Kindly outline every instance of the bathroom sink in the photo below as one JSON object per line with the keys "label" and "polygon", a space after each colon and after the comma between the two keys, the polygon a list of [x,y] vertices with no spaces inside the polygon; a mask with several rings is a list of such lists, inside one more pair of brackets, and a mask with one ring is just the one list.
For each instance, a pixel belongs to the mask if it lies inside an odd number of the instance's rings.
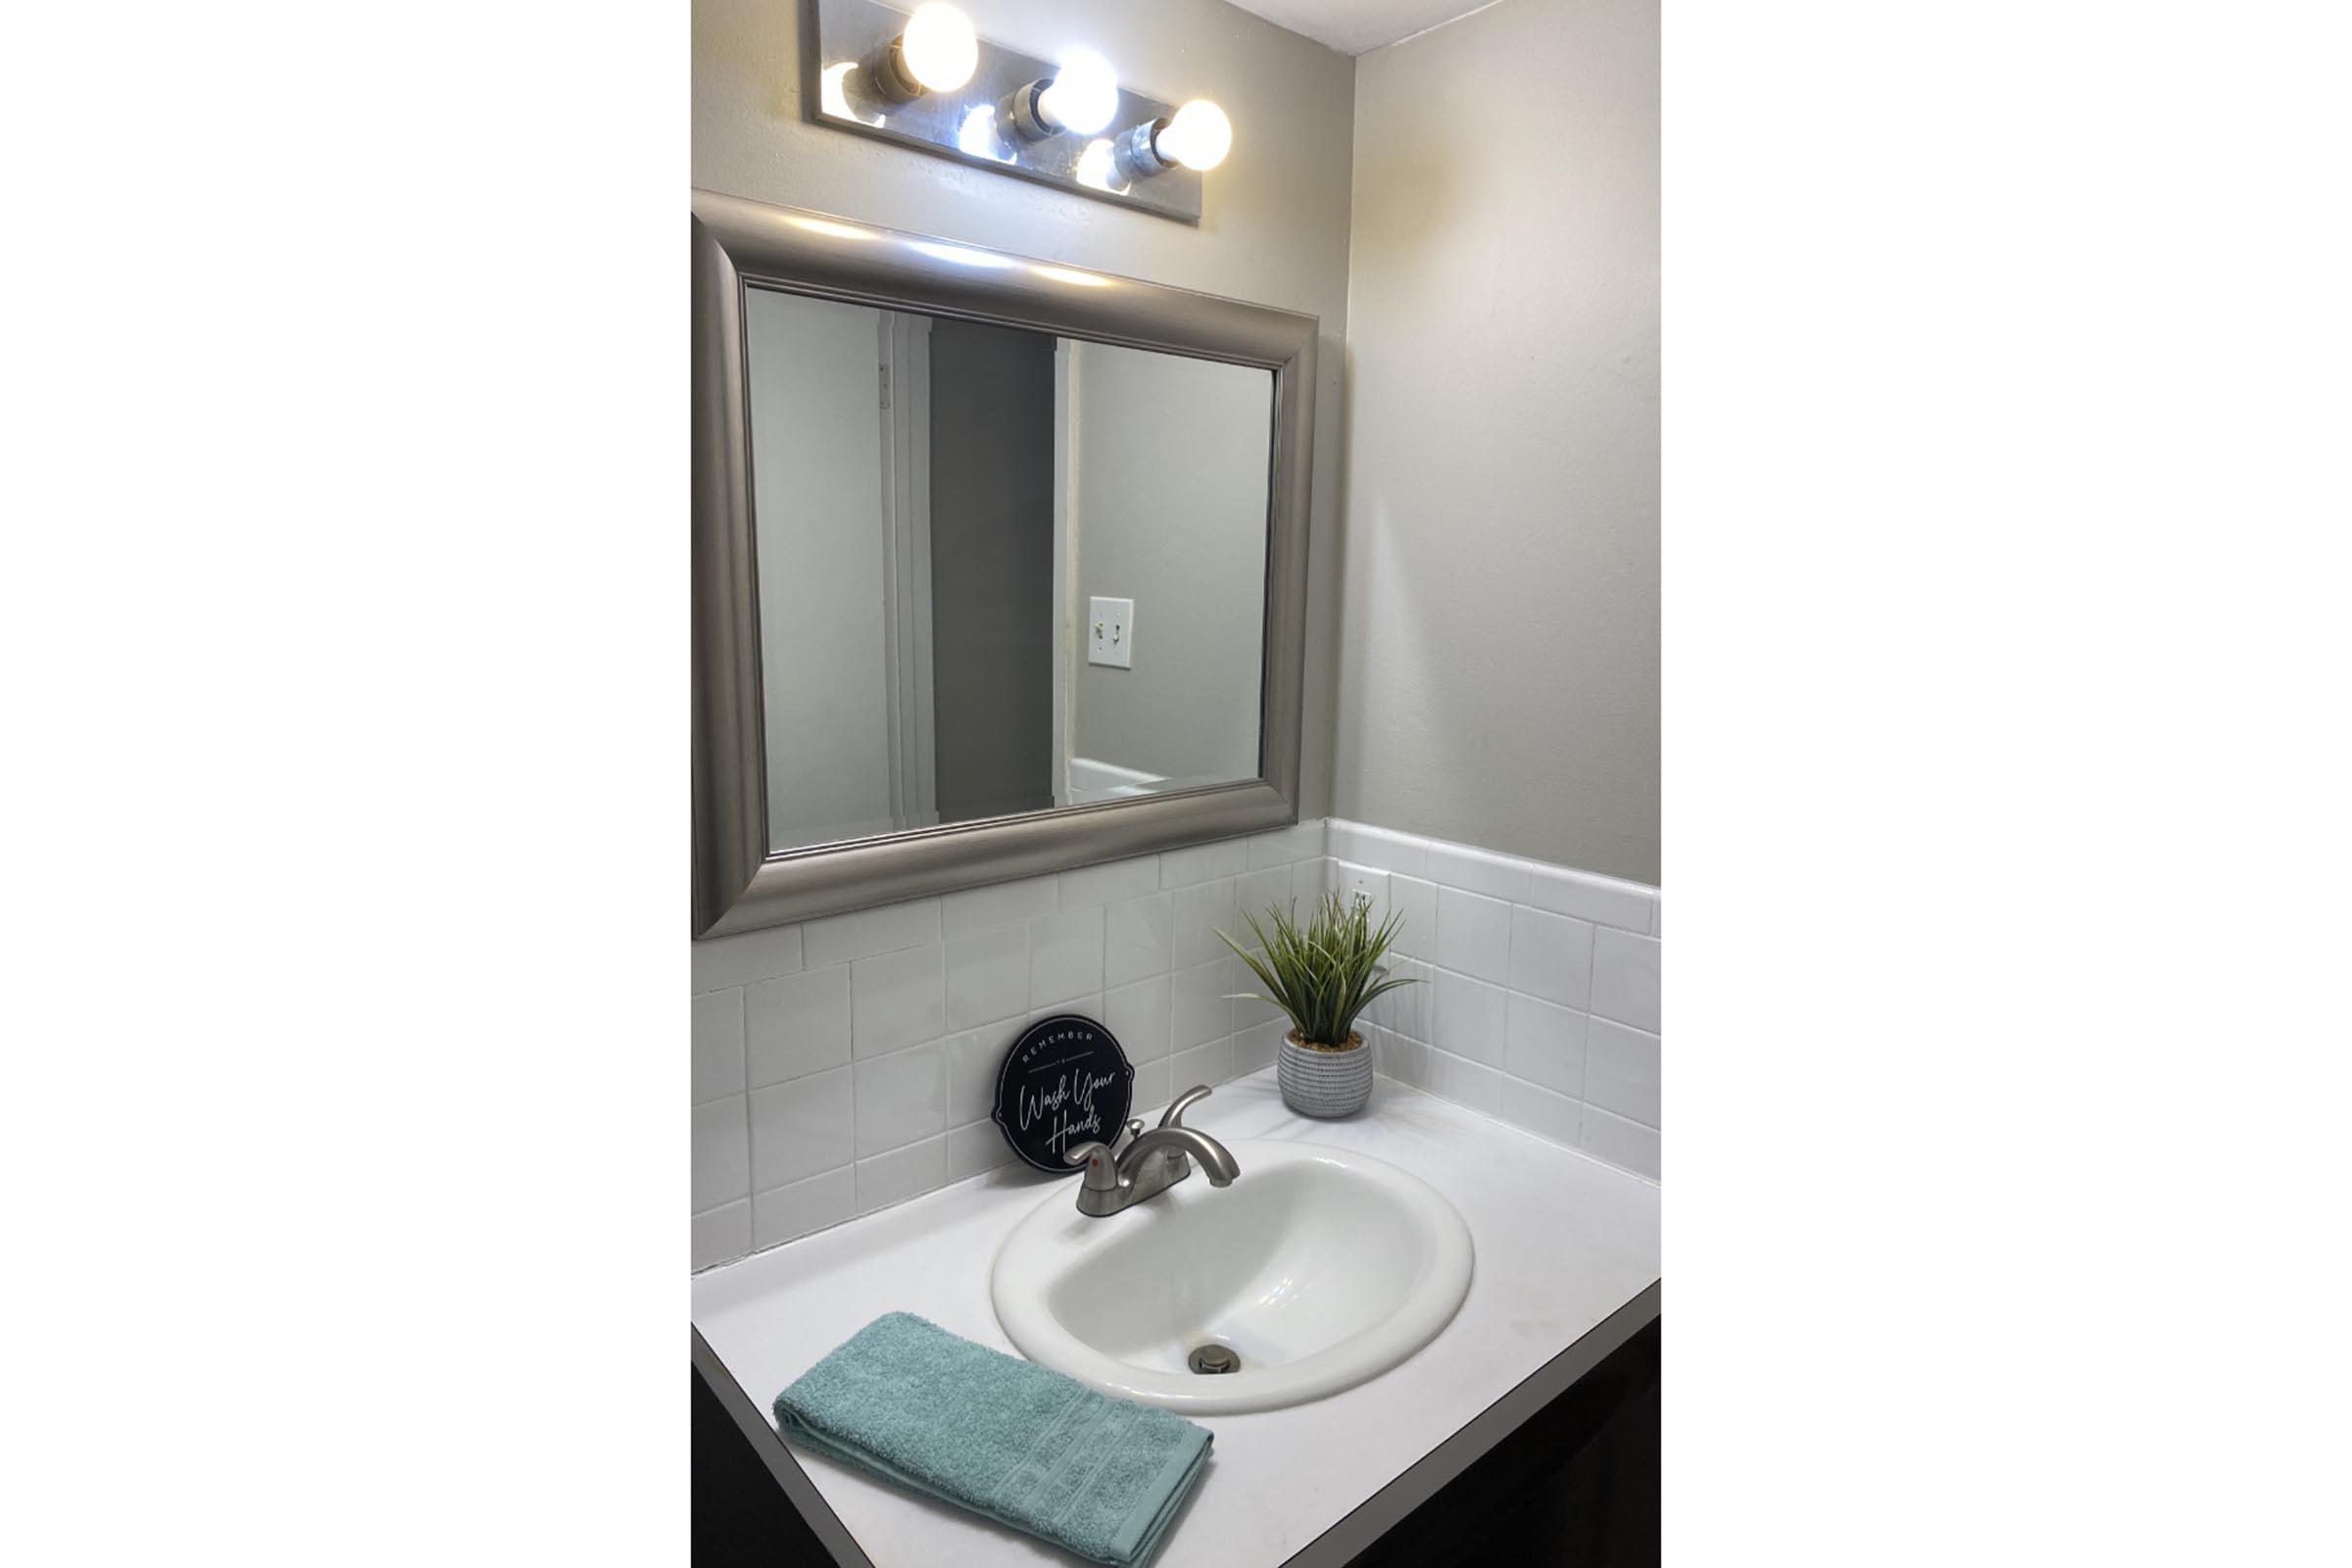
{"label": "bathroom sink", "polygon": [[[1111,1394],[1191,1413],[1248,1411],[1300,1403],[1353,1386],[1392,1368],[1421,1348],[1454,1316],[1470,1283],[1473,1250],[1467,1228],[1448,1200],[1417,1177],[1369,1155],[1307,1144],[1243,1141],[1228,1144],[1241,1169],[1236,1182],[1216,1190],[1199,1169],[1166,1191],[1118,1214],[1093,1219],[1075,1211],[1075,1183],[1059,1186],[1010,1232],[995,1259],[991,1285],[995,1315],[1026,1357]],[[1210,1364],[1238,1360],[1236,1369],[1215,1373],[1191,1370],[1197,1351]]]}

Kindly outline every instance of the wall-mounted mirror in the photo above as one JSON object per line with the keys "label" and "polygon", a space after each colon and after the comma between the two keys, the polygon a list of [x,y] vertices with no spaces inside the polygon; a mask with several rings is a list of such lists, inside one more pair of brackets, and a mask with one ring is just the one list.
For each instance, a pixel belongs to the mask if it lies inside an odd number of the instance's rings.
{"label": "wall-mounted mirror", "polygon": [[753,475],[790,478],[761,489],[755,518],[771,852],[1257,777],[1273,375],[1265,369],[755,287],[745,297]]}
{"label": "wall-mounted mirror", "polygon": [[701,193],[695,198],[696,934],[735,931],[1271,826],[1295,818],[1314,322],[1309,318]]}

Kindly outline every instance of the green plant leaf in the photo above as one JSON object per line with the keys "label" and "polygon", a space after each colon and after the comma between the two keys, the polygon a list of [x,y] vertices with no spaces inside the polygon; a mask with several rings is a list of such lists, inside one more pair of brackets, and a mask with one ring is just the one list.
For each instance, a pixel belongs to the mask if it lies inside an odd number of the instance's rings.
{"label": "green plant leaf", "polygon": [[1302,1042],[1344,1045],[1369,1003],[1390,991],[1421,981],[1392,975],[1383,962],[1402,923],[1394,911],[1374,928],[1368,900],[1359,894],[1345,900],[1338,892],[1326,892],[1302,926],[1296,920],[1295,907],[1268,906],[1264,923],[1255,912],[1243,911],[1257,949],[1248,950],[1221,929],[1215,933],[1251,969],[1265,991],[1236,995],[1267,1003],[1287,1014]]}

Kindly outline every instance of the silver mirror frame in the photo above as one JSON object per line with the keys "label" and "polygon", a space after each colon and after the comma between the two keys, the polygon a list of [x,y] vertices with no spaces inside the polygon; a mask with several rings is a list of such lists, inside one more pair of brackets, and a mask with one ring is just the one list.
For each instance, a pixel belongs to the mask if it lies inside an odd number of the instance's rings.
{"label": "silver mirror frame", "polygon": [[[724,935],[1262,830],[1297,821],[1299,791],[1309,491],[1318,321],[1316,318],[698,190],[692,196],[693,856],[693,934]],[[1274,376],[1258,778],[772,854],[767,850],[766,755],[757,605],[756,490],[746,389],[745,289],[755,286],[1267,368]]]}

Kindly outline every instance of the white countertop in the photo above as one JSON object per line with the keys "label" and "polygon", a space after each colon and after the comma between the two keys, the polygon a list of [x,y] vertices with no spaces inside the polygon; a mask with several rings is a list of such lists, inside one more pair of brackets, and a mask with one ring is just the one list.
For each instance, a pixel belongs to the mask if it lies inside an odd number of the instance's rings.
{"label": "white countertop", "polygon": [[[1452,1103],[1381,1079],[1364,1114],[1345,1121],[1315,1121],[1287,1111],[1269,1069],[1217,1087],[1186,1119],[1212,1136],[1317,1143],[1366,1152],[1414,1172],[1449,1199],[1467,1222],[1476,1249],[1472,1284],[1458,1314],[1426,1348],[1385,1375],[1322,1399],[1271,1411],[1196,1418],[1215,1435],[1210,1461],[1154,1560],[1155,1568],[1270,1568],[1298,1551],[1660,1277],[1658,1187]],[[906,1309],[984,1346],[1016,1354],[990,1306],[989,1275],[1000,1242],[1040,1201],[1073,1202],[1073,1183],[1012,1165],[693,1277],[692,1317],[705,1342],[771,1426],[774,1395],[879,1313]],[[1079,1560],[1046,1544],[795,1448],[791,1453],[877,1568],[931,1568],[938,1564],[1069,1564]]]}

